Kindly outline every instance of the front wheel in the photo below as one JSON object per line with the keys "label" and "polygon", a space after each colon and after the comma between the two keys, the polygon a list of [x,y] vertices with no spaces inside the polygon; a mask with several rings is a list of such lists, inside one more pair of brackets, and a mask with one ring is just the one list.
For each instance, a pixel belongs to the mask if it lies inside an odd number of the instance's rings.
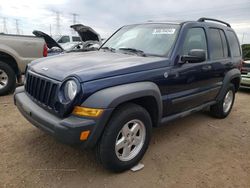
{"label": "front wheel", "polygon": [[0,96],[3,95],[5,95],[9,93],[13,92],[16,86],[16,78],[14,70],[7,64],[3,62],[0,61]]}
{"label": "front wheel", "polygon": [[235,88],[233,84],[230,84],[228,88],[227,89],[224,94],[223,99],[216,104],[211,106],[210,109],[211,114],[215,117],[220,118],[224,118],[228,116],[231,110],[234,103],[235,95]]}
{"label": "front wheel", "polygon": [[142,107],[135,104],[126,104],[118,109],[113,115],[106,128],[101,139],[98,144],[96,151],[97,157],[104,166],[108,169],[118,172],[124,171],[129,169],[137,164],[142,158],[148,147],[150,140],[151,136],[152,124],[150,116],[146,110]]}

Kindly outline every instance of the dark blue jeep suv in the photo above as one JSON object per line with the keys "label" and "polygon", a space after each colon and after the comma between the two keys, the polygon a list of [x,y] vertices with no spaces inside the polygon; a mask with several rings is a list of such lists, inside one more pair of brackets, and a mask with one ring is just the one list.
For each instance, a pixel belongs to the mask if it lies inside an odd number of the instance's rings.
{"label": "dark blue jeep suv", "polygon": [[240,45],[235,33],[228,23],[218,20],[207,18],[201,18],[197,21],[189,21],[180,23],[160,22],[150,22],[125,26],[116,31],[101,47],[98,51],[71,53],[36,60],[29,64],[26,71],[26,78],[24,86],[17,88],[14,97],[15,103],[20,111],[31,123],[65,143],[72,144],[79,144],[84,148],[95,148],[97,157],[105,167],[114,171],[122,171],[130,168],[140,161],[147,149],[150,141],[152,127],[157,127],[177,118],[182,117],[205,108],[209,108],[212,115],[219,118],[225,118],[230,112],[234,102],[235,94],[239,88],[241,76],[240,70],[242,61]]}

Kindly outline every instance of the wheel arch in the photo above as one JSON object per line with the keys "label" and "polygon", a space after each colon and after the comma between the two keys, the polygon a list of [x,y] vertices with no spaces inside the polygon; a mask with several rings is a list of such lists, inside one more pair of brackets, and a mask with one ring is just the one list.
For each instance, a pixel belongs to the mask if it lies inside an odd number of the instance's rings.
{"label": "wheel arch", "polygon": [[159,124],[162,114],[162,102],[160,90],[156,84],[152,82],[139,82],[135,83],[120,85],[104,89],[97,92],[92,95],[83,102],[82,106],[93,108],[103,108],[105,109],[110,108],[115,109],[124,104],[131,102],[139,105],[145,108],[149,113],[153,122],[153,126],[157,126]]}
{"label": "wheel arch", "polygon": [[229,71],[228,71],[224,77],[222,87],[218,95],[217,96],[217,101],[222,100],[224,93],[230,83],[232,83],[235,87],[235,91],[237,92],[239,88],[240,85],[241,75],[240,71],[237,69],[233,69]]}

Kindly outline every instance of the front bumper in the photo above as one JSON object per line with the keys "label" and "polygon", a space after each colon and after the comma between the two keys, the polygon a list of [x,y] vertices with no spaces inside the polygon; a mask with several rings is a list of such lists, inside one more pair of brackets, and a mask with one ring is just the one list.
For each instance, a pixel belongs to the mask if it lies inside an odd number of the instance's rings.
{"label": "front bumper", "polygon": [[[65,118],[60,118],[50,113],[42,108],[30,99],[28,95],[25,92],[23,87],[18,87],[14,95],[14,101],[17,107],[24,117],[30,122],[37,127],[48,133],[60,141],[67,144],[81,144],[85,148],[93,147],[97,142],[112,111],[112,109],[106,109],[103,114],[99,119],[95,119],[79,117],[72,115]],[[86,141],[81,141],[80,136],[81,132],[86,130],[90,130],[90,135]]]}
{"label": "front bumper", "polygon": [[239,87],[246,88],[250,88],[250,73],[246,74],[248,75],[241,75],[242,79],[241,77],[241,86]]}

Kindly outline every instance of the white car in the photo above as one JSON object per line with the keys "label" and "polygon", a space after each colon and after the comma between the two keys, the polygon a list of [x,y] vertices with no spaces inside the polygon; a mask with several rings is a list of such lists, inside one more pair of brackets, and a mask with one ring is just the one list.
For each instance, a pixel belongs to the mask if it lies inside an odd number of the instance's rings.
{"label": "white car", "polygon": [[73,42],[80,42],[81,40],[79,36],[64,35],[60,36],[56,36],[52,38],[58,43],[61,44],[69,43],[70,41],[70,43]]}
{"label": "white car", "polygon": [[247,61],[243,61],[241,72],[241,88],[250,88],[250,60],[245,60]]}

